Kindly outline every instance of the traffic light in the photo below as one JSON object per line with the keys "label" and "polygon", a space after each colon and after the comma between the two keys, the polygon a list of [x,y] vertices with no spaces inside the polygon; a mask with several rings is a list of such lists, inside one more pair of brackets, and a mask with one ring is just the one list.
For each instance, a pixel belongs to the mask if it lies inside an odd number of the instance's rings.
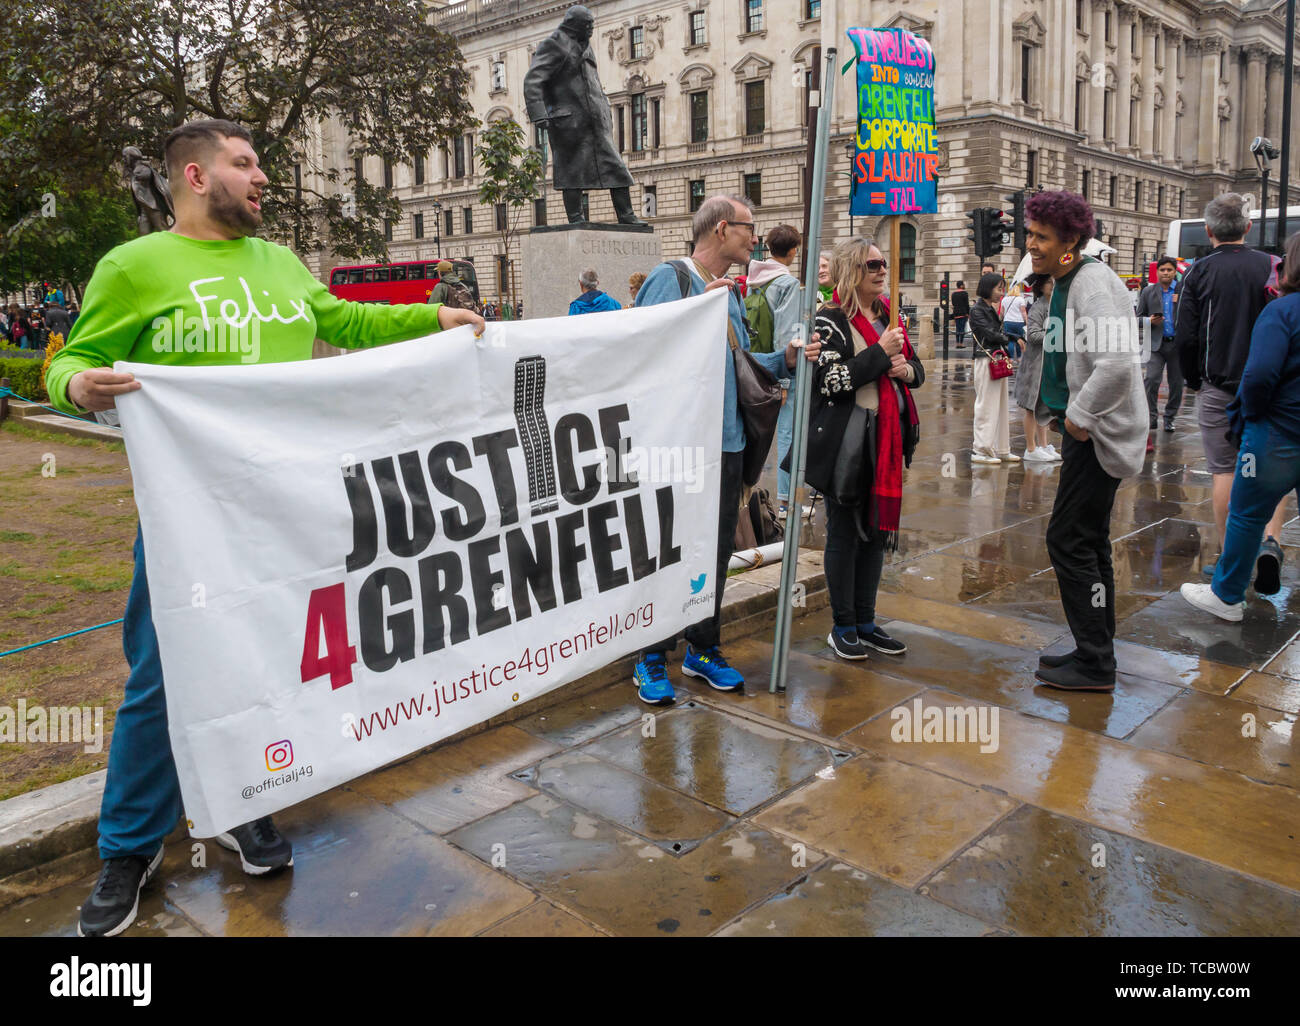
{"label": "traffic light", "polygon": [[1025,217],[1025,190],[1019,190],[1004,197],[1011,208],[1013,238],[1015,247],[1023,254],[1026,250]]}
{"label": "traffic light", "polygon": [[982,213],[982,208],[978,208],[967,213],[966,217],[970,222],[968,238],[977,256],[983,256]]}
{"label": "traffic light", "polygon": [[1003,233],[1007,228],[1002,210],[995,208],[981,208],[984,224],[983,229],[985,248],[979,255],[985,258],[1000,254],[1004,248]]}

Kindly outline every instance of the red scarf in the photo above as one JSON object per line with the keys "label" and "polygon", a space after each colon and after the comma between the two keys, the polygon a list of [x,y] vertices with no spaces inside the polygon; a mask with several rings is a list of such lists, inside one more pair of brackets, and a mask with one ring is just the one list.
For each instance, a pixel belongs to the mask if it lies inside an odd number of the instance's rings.
{"label": "red scarf", "polygon": [[[896,546],[901,512],[903,453],[899,392],[893,386],[895,380],[886,375],[878,379],[877,447],[873,487],[869,501],[868,524],[884,534],[886,547],[892,550]],[[869,346],[878,342],[880,336],[866,316],[860,312],[851,318],[851,323]],[[909,389],[904,384],[901,391],[906,403],[909,426],[916,426],[919,422],[915,404]],[[903,333],[902,354],[907,361],[915,358],[904,324],[899,324]],[[885,310],[884,323],[890,324],[889,301],[883,297],[880,301]],[[839,302],[837,294],[832,301]]]}

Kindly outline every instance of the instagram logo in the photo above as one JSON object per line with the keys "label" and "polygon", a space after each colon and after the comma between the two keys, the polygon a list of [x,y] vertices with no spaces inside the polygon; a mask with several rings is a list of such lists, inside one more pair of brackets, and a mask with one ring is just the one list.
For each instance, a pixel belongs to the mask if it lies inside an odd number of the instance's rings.
{"label": "instagram logo", "polygon": [[287,738],[273,743],[265,749],[265,761],[267,770],[272,772],[282,770],[293,764],[293,753],[292,744]]}

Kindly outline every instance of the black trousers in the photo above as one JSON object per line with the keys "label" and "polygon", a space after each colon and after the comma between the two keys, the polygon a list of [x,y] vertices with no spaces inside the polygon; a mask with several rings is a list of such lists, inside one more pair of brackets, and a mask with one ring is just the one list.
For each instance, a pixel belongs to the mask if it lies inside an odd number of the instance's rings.
{"label": "black trousers", "polygon": [[826,495],[827,531],[824,559],[825,574],[835,627],[851,627],[874,622],[876,598],[884,563],[884,548],[878,536],[872,531],[870,541],[863,541],[856,530],[855,519],[859,510],[838,504],[831,496]]}
{"label": "black trousers", "polygon": [[1092,440],[1081,442],[1065,431],[1061,450],[1063,459],[1058,490],[1046,535],[1048,552],[1055,572],[1067,622],[1073,635],[1081,668],[1096,674],[1113,675],[1116,666],[1114,654],[1115,618],[1115,591],[1109,534],[1111,514],[1119,480],[1107,474],[1098,462]]}
{"label": "black trousers", "polygon": [[[738,523],[743,482],[743,452],[722,454],[719,520],[716,571],[713,579],[715,591],[714,603],[712,615],[687,628],[684,633],[686,640],[698,651],[720,645],[721,607],[728,566],[733,551],[735,534]],[[646,648],[643,654],[671,652],[676,646],[679,637],[675,635]]]}

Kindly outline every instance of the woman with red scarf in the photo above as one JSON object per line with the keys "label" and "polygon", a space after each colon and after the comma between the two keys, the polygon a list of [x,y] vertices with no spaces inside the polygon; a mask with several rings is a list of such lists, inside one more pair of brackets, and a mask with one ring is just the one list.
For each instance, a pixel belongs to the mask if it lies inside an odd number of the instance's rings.
{"label": "woman with red scarf", "polygon": [[903,469],[910,461],[919,438],[919,422],[911,391],[922,384],[925,374],[902,325],[892,326],[886,289],[887,263],[871,239],[853,238],[837,246],[831,262],[832,301],[818,311],[815,324],[823,345],[815,373],[808,433],[806,482],[825,495],[828,518],[825,569],[834,622],[828,642],[840,657],[853,660],[867,659],[867,648],[894,655],[907,649],[875,623],[875,601],[886,552],[897,548]]}

